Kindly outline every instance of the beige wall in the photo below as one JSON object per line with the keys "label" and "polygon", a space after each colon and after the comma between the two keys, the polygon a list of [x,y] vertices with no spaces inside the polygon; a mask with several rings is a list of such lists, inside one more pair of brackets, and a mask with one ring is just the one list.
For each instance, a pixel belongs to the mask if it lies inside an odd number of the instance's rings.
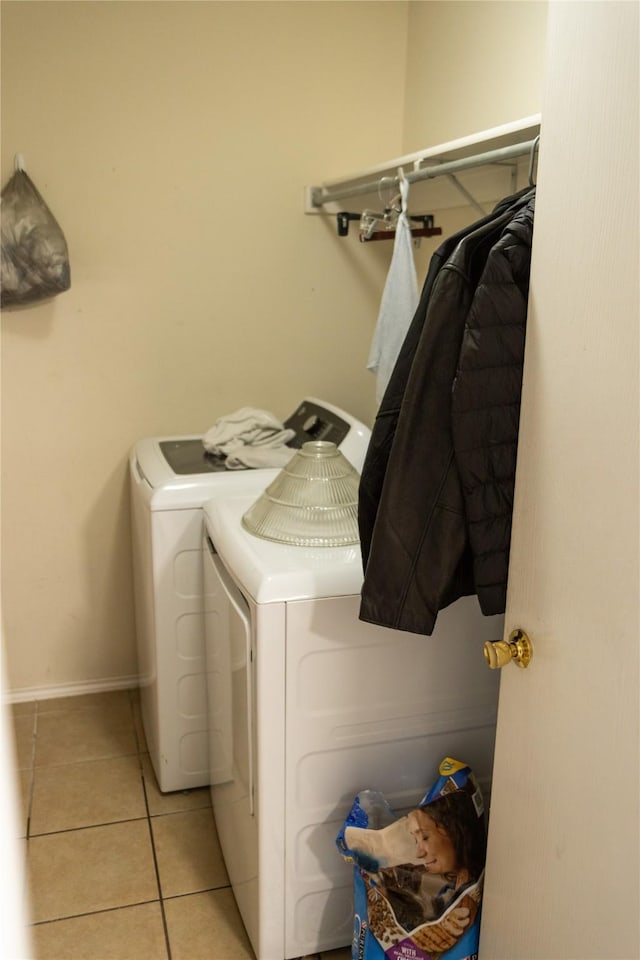
{"label": "beige wall", "polygon": [[[500,63],[486,63],[475,29],[479,6],[493,26],[506,9],[502,39],[521,34],[514,8],[522,10],[527,32],[532,20],[542,24],[543,4],[416,2],[130,2],[108,3],[3,0],[2,7],[2,184],[7,183],[16,151],[62,225],[71,251],[72,290],[47,303],[2,315],[2,521],[4,630],[11,686],[15,691],[128,677],[136,673],[130,558],[127,453],[136,439],[145,435],[204,431],[218,416],[246,404],[265,407],[284,417],[307,392],[327,398],[371,422],[374,412],[374,377],[364,369],[391,249],[337,238],[333,219],[303,215],[303,186],[399,155],[403,151],[536,112],[533,73],[540,85],[541,29],[531,35],[531,63],[523,57],[507,83],[495,79]],[[473,85],[447,87],[448,70],[423,69],[435,35],[442,58],[463,55],[477,64]],[[448,28],[466,6],[475,30]],[[451,212],[452,225],[475,216],[465,209]],[[421,270],[436,242],[424,244],[418,258]],[[439,101],[442,117],[424,109],[428,98]],[[480,100],[475,113],[463,101],[468,94]]]}
{"label": "beige wall", "polygon": [[403,153],[417,151],[426,145],[442,143],[540,112],[545,50],[547,3],[539,0],[419,0],[410,4],[407,76],[403,138]]}
{"label": "beige wall", "polygon": [[[406,81],[402,153],[410,153],[540,113],[541,109],[548,6],[546,0],[414,0],[409,6]],[[469,172],[459,177],[488,213],[493,202],[510,191],[507,173],[498,174],[486,169]],[[479,218],[479,211],[464,202],[453,187],[446,191],[459,205],[446,210],[435,207],[436,222],[446,236]],[[443,189],[437,180],[412,184],[409,203],[416,212],[433,212],[432,198]],[[416,252],[416,264],[420,278],[425,276],[431,254],[437,245],[437,241],[424,241]],[[525,158],[519,164],[517,187],[525,186],[528,162]]]}
{"label": "beige wall", "polygon": [[[366,418],[372,413],[373,383],[364,366],[380,285],[380,264],[355,247],[346,256],[332,223],[303,215],[303,188],[332,169],[351,168],[401,146],[407,6],[403,3],[157,3],[2,3],[2,183],[9,179],[15,151],[24,153],[27,169],[61,223],[71,250],[72,290],[46,304],[3,314],[3,491],[4,613],[11,684],[20,689],[136,673],[128,531],[127,451],[138,437],[159,433],[204,431],[217,416],[246,404],[266,407],[284,417],[305,392],[326,397]],[[384,47],[390,58],[384,69],[358,50]]]}

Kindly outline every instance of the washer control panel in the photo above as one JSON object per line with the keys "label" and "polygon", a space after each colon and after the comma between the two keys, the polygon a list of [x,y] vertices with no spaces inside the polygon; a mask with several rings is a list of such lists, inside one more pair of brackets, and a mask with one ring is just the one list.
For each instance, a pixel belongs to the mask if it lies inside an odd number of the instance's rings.
{"label": "washer control panel", "polygon": [[305,400],[284,423],[284,427],[295,430],[295,436],[289,443],[290,447],[299,448],[307,441],[319,440],[332,442],[339,446],[347,435],[351,426],[335,412],[312,401]]}

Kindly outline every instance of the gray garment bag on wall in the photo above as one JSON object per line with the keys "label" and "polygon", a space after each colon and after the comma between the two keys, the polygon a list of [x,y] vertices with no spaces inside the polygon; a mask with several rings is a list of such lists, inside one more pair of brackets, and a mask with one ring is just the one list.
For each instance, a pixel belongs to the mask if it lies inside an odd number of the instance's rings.
{"label": "gray garment bag on wall", "polygon": [[0,303],[2,307],[25,305],[49,298],[70,289],[70,270],[67,243],[61,228],[33,183],[22,167],[22,158],[17,154],[14,173],[1,193],[1,294]]}

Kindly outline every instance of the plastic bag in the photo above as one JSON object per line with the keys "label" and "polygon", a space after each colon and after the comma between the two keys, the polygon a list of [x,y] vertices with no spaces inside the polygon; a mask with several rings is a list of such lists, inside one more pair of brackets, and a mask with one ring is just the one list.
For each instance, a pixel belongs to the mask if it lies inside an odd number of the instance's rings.
{"label": "plastic bag", "polygon": [[2,191],[1,198],[1,307],[28,304],[51,297],[67,290],[70,286],[70,270],[67,245],[63,232],[35,186],[24,170],[18,168]]}
{"label": "plastic bag", "polygon": [[398,817],[380,793],[369,789],[358,795],[335,842],[346,861],[354,863],[354,929],[352,947],[352,960],[473,960],[477,958],[486,843],[486,824],[481,791],[470,767],[446,757],[439,766],[440,776],[417,807],[404,816]]}

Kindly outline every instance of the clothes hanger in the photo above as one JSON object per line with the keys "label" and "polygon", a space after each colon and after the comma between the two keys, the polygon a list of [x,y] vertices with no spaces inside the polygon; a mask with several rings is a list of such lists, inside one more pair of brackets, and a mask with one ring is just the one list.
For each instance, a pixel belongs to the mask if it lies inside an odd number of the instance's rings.
{"label": "clothes hanger", "polygon": [[367,210],[363,211],[360,220],[360,225],[359,232],[361,241],[365,241],[371,238],[375,232],[381,232],[376,229],[380,226],[382,230],[395,232],[395,226],[397,222],[400,211],[397,207],[385,207],[384,212],[380,214]]}
{"label": "clothes hanger", "polygon": [[348,236],[349,230],[349,223],[353,221],[359,221],[360,227],[361,240],[366,240],[372,235],[378,225],[382,225],[384,230],[388,232],[392,230],[397,220],[397,213],[394,214],[391,210],[386,210],[381,213],[368,210],[365,210],[360,213],[343,211],[336,214],[337,222],[337,231],[339,236]]}
{"label": "clothes hanger", "polygon": [[[349,235],[349,222],[358,221],[362,224],[366,217],[368,227],[360,232],[360,242],[368,242],[372,240],[387,240],[395,237],[395,228],[386,225],[383,229],[375,229],[378,224],[385,225],[389,223],[384,214],[377,214],[370,211],[365,211],[358,213],[344,211],[336,214],[338,236],[345,237]],[[442,235],[442,228],[434,227],[434,215],[409,215],[409,220],[422,224],[422,226],[411,230],[412,236],[417,238]]]}
{"label": "clothes hanger", "polygon": [[[416,238],[438,236],[442,234],[442,228],[433,226],[434,219],[433,215],[408,215],[408,219],[412,221],[419,222],[424,225],[420,228],[411,228],[411,234],[412,238]],[[387,229],[385,230],[375,231],[368,236],[359,235],[361,242],[368,242],[372,241],[393,239],[396,233],[396,229]]]}
{"label": "clothes hanger", "polygon": [[[349,223],[356,220],[360,221],[359,237],[361,242],[394,239],[396,232],[395,226],[402,211],[402,192],[393,194],[384,207],[384,211],[380,213],[365,209],[361,214],[346,212],[337,213],[338,236],[347,236],[349,231]],[[434,215],[407,215],[407,219],[422,224],[421,228],[411,229],[411,236],[417,238],[433,236],[442,234],[442,229],[434,226]],[[381,190],[385,180],[391,180],[392,178],[382,177],[378,186],[378,195],[384,204]],[[400,168],[398,174],[400,181],[404,180],[404,171]],[[391,181],[395,186],[395,178]]]}
{"label": "clothes hanger", "polygon": [[[360,235],[361,242],[391,239],[395,237],[396,231],[394,227],[407,201],[409,186],[402,167],[399,167],[397,178],[382,177],[378,185],[378,196],[383,200],[381,191],[385,180],[391,179],[393,187],[399,180],[401,187],[400,192],[394,194],[385,206],[385,230],[373,230],[369,224],[363,231],[363,225],[361,220]],[[441,234],[441,228],[435,228],[433,224],[434,219],[432,215],[409,215],[408,211],[404,209],[406,219],[423,223],[422,229],[411,229],[411,235],[416,238]]]}

